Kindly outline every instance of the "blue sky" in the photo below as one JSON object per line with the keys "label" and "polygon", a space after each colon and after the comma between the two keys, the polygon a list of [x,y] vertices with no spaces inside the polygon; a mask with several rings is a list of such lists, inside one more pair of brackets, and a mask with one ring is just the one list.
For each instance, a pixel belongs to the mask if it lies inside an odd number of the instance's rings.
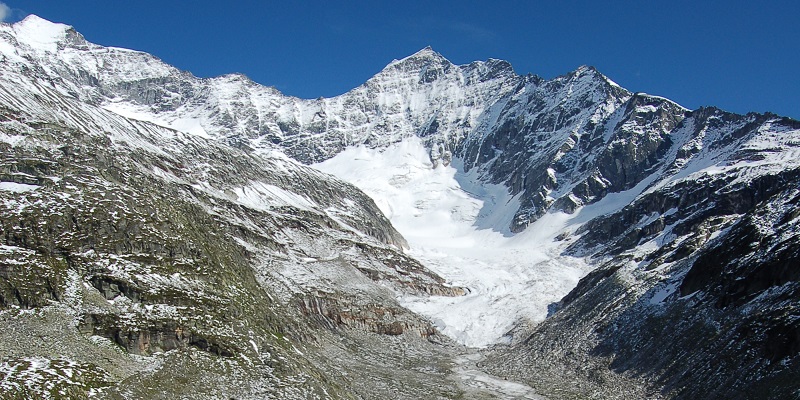
{"label": "blue sky", "polygon": [[691,109],[710,104],[733,112],[768,111],[800,119],[800,22],[800,2],[794,1],[493,1],[366,1],[362,2],[340,1],[109,1],[3,0],[8,10],[0,9],[10,23],[32,12],[48,20],[71,24],[91,42],[146,51],[169,63],[203,77],[239,72],[262,84],[274,86],[287,94],[307,98],[336,96],[362,83],[394,59],[403,57],[429,45],[456,64],[491,58],[508,59],[519,74],[533,73],[549,79],[584,65],[592,65],[627,89],[665,96]]}

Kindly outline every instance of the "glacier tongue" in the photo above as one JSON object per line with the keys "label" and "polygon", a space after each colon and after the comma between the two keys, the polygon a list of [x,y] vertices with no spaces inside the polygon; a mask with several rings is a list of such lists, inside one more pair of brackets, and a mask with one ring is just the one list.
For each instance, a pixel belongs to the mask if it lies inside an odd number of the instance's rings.
{"label": "glacier tongue", "polygon": [[520,319],[538,323],[546,317],[548,305],[558,301],[571,290],[590,268],[582,259],[560,255],[566,243],[554,238],[569,228],[572,216],[559,213],[546,215],[521,234],[513,237],[508,235],[507,226],[518,206],[517,199],[509,195],[504,186],[479,183],[474,175],[464,173],[452,166],[432,166],[428,152],[419,138],[411,137],[382,150],[353,147],[314,167],[354,184],[370,196],[410,244],[409,253],[454,285],[469,288],[470,292],[462,297],[430,297],[404,296],[400,300],[404,306],[431,319],[441,332],[470,347],[483,347],[510,339],[506,335]]}

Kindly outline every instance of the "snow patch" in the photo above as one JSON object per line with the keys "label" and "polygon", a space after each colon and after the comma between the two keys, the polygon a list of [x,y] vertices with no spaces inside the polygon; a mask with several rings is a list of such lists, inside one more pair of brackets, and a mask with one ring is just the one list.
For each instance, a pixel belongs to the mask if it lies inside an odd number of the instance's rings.
{"label": "snow patch", "polygon": [[18,193],[22,193],[31,191],[36,190],[40,188],[40,186],[27,184],[23,184],[14,182],[0,182],[0,190]]}
{"label": "snow patch", "polygon": [[247,186],[235,189],[236,201],[241,204],[259,210],[268,210],[273,207],[290,206],[305,210],[317,209],[317,204],[305,196],[291,192],[276,186],[259,182],[252,182]]}
{"label": "snow patch", "polygon": [[663,303],[666,298],[676,292],[678,286],[679,286],[677,282],[672,282],[674,283],[670,283],[656,291],[650,299],[648,304],[655,305],[659,305]]}
{"label": "snow patch", "polygon": [[13,147],[25,139],[25,136],[19,135],[9,135],[4,133],[0,133],[0,142],[4,142],[7,143]]}
{"label": "snow patch", "polygon": [[636,107],[636,113],[650,113],[655,112],[657,111],[657,107],[652,105],[646,105],[644,106],[640,106]]}
{"label": "snow patch", "polygon": [[126,118],[149,122],[167,128],[208,139],[212,138],[201,124],[200,119],[188,117],[174,118],[171,120],[161,119],[146,107],[138,106],[121,101],[107,102],[102,107],[107,110]]}

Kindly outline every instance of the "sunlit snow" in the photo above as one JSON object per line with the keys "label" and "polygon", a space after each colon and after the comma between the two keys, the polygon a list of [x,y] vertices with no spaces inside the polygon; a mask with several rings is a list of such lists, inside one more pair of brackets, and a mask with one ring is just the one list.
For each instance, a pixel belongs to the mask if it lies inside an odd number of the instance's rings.
{"label": "sunlit snow", "polygon": [[199,119],[195,118],[176,118],[169,121],[160,119],[145,107],[137,106],[124,102],[109,102],[102,107],[105,109],[125,117],[153,123],[157,125],[173,129],[204,138],[212,138],[202,126]]}
{"label": "sunlit snow", "polygon": [[0,190],[5,191],[20,193],[26,192],[38,189],[40,187],[36,185],[23,184],[14,182],[0,182]]}
{"label": "sunlit snow", "polygon": [[468,346],[483,347],[506,339],[505,335],[520,319],[538,323],[546,317],[548,305],[558,301],[573,288],[589,268],[581,259],[560,255],[565,245],[553,239],[560,233],[575,228],[576,218],[586,222],[586,212],[570,216],[559,213],[546,215],[521,234],[511,237],[507,227],[519,204],[501,185],[478,184],[475,177],[463,173],[451,166],[433,167],[426,150],[418,138],[413,137],[380,151],[359,147],[347,149],[332,159],[315,165],[319,169],[337,176],[354,184],[371,196],[411,246],[409,253],[453,284],[468,288],[470,293],[461,297],[406,297],[399,299],[404,306],[430,318],[443,333]]}
{"label": "sunlit snow", "polygon": [[17,39],[36,50],[54,52],[58,51],[58,42],[64,38],[66,31],[69,27],[66,25],[54,23],[43,19],[35,15],[30,15],[22,21],[13,25],[13,29],[17,32]]}

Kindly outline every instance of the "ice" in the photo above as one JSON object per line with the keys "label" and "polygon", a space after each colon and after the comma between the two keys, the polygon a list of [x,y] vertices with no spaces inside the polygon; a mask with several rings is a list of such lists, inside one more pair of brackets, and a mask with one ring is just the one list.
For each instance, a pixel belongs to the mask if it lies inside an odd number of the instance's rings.
{"label": "ice", "polygon": [[547,315],[547,306],[565,296],[589,269],[584,260],[560,255],[565,244],[554,240],[558,234],[588,219],[583,217],[620,206],[616,203],[570,216],[559,213],[546,215],[521,234],[512,237],[507,227],[519,205],[503,186],[483,184],[474,176],[458,172],[459,161],[450,166],[433,165],[419,137],[410,137],[383,150],[354,147],[348,149],[331,159],[313,166],[355,184],[371,197],[410,244],[409,253],[452,284],[468,288],[469,294],[459,297],[430,297],[404,296],[400,300],[404,306],[431,319],[443,333],[468,346],[483,347],[504,340],[504,335],[520,320],[535,322],[543,320]]}
{"label": "ice", "polygon": [[532,399],[530,400],[544,399],[544,397],[537,395],[533,388],[523,384],[503,379],[487,374],[475,365],[484,360],[480,354],[476,353],[461,356],[456,358],[454,370],[455,374],[464,386],[490,392],[499,399]]}

